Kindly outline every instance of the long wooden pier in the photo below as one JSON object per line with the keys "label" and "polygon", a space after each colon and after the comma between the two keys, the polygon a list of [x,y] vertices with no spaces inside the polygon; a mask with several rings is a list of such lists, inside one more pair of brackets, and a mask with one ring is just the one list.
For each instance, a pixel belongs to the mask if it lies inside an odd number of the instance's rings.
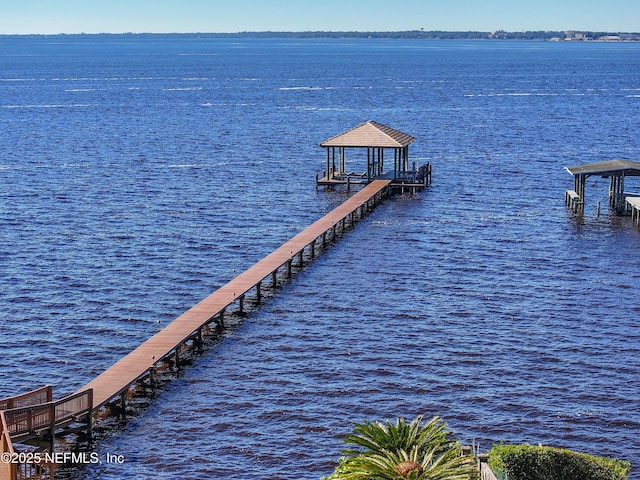
{"label": "long wooden pier", "polygon": [[261,297],[261,285],[265,279],[272,278],[283,266],[289,273],[296,256],[301,260],[305,249],[310,248],[312,258],[315,254],[315,243],[329,234],[335,235],[335,229],[340,223],[354,220],[354,215],[362,215],[362,210],[377,203],[386,193],[389,181],[374,181],[331,212],[312,224],[279,248],[178,317],[163,329],[78,391],[93,389],[94,408],[99,408],[113,398],[129,388],[136,380],[148,374],[159,363],[172,354],[179,357],[180,346],[191,339],[201,337],[200,329],[210,323],[224,317],[225,311],[233,304],[238,302],[242,311],[245,296],[251,289],[256,289],[256,296]]}
{"label": "long wooden pier", "polygon": [[[40,389],[21,396],[0,401],[0,453],[13,452],[12,440],[20,440],[42,436],[47,431],[53,451],[56,430],[73,422],[85,422],[90,437],[93,415],[105,405],[126,401],[126,396],[131,388],[143,381],[153,386],[157,371],[167,364],[179,365],[183,347],[201,343],[205,331],[213,321],[219,326],[224,323],[225,314],[233,305],[237,305],[237,310],[243,313],[245,296],[253,290],[258,301],[262,298],[262,284],[267,281],[276,288],[278,274],[290,279],[294,262],[299,266],[303,266],[304,256],[311,259],[315,257],[319,248],[334,240],[367,214],[388,194],[391,188],[391,180],[374,180],[339,206],[309,226],[266,257],[233,279],[175,319],[168,325],[74,393],[57,401],[52,401],[51,389]],[[17,478],[21,468],[26,469],[30,465],[14,466],[0,465],[0,480]]]}

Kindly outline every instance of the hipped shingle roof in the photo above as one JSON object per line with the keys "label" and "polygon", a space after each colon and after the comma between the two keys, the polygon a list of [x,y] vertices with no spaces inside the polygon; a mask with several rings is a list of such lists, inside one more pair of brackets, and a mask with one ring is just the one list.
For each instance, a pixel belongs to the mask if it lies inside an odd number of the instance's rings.
{"label": "hipped shingle roof", "polygon": [[395,148],[400,148],[405,147],[415,141],[415,137],[391,128],[374,121],[370,120],[345,132],[329,139],[319,144],[322,147],[348,147]]}

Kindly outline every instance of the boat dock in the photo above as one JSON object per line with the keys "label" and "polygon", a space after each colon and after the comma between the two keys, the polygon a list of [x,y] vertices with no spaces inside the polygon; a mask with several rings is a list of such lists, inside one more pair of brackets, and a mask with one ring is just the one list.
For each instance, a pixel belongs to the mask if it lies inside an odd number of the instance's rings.
{"label": "boat dock", "polygon": [[[318,253],[345,233],[379,204],[393,190],[415,192],[431,183],[431,164],[409,168],[408,147],[416,138],[376,122],[369,121],[321,144],[327,151],[327,170],[324,179],[316,178],[316,187],[358,184],[361,188],[339,206],[309,226],[273,252],[192,307],[77,391],[54,402],[51,385],[18,396],[0,400],[0,454],[15,454],[13,442],[49,442],[45,451],[54,452],[56,435],[84,432],[86,438],[91,440],[94,419],[115,415],[126,415],[131,400],[141,395],[148,398],[165,379],[176,373],[185,361],[202,352],[207,336],[217,336],[231,315],[241,316],[245,313],[247,296],[251,295],[256,305],[260,303],[267,287],[272,291],[315,258]],[[16,463],[0,463],[0,480],[32,479],[52,479],[55,465],[25,461]],[[346,171],[345,148],[367,148],[367,171],[359,175]],[[392,149],[394,153],[394,169],[385,173],[384,150]]]}
{"label": "boat dock", "polygon": [[[417,162],[409,162],[409,145],[417,140],[412,136],[374,121],[370,120],[323,142],[318,145],[326,149],[326,168],[322,175],[316,174],[316,187],[321,186],[332,188],[339,185],[346,185],[348,190],[355,185],[366,185],[374,180],[385,179],[390,181],[390,185],[403,193],[407,191],[414,193],[419,189],[424,188],[431,183],[431,164],[427,163],[418,167]],[[361,152],[366,149],[366,169],[359,172],[347,168],[347,160],[346,151],[354,149]],[[385,153],[391,150],[393,154],[393,169],[385,169]]]}
{"label": "boat dock", "polygon": [[[315,258],[320,251],[345,233],[379,204],[391,191],[391,180],[373,180],[339,206],[309,226],[273,252],[176,318],[168,325],[74,393],[54,402],[52,388],[48,386],[16,397],[0,400],[0,453],[14,454],[13,443],[36,439],[48,441],[50,453],[54,451],[55,437],[60,429],[84,430],[91,439],[94,415],[106,408],[112,412],[126,413],[126,404],[136,389],[154,390],[158,384],[157,376],[166,370],[177,371],[185,353],[201,350],[206,335],[224,325],[225,315],[241,314],[245,313],[245,299],[251,293],[258,304],[263,296],[263,284],[276,288],[278,284],[291,278],[295,269],[299,270]],[[22,478],[53,478],[53,465],[26,463],[0,463],[0,480]],[[34,476],[47,469],[52,469],[47,475]]]}
{"label": "boat dock", "polygon": [[574,213],[580,215],[584,214],[585,202],[585,188],[587,180],[591,177],[609,178],[609,205],[612,211],[618,214],[624,214],[628,213],[629,203],[626,199],[631,198],[629,194],[625,192],[625,179],[629,177],[636,177],[640,176],[640,162],[625,160],[611,160],[569,167],[565,168],[574,178],[574,189],[565,191],[565,206]]}

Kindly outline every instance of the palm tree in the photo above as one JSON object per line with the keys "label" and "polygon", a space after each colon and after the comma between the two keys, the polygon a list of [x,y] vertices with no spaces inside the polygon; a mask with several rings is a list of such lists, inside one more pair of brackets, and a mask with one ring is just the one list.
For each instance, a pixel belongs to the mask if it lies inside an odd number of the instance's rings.
{"label": "palm tree", "polygon": [[327,480],[468,480],[476,478],[477,472],[473,458],[464,454],[458,441],[451,439],[447,424],[436,416],[423,425],[423,416],[419,416],[409,424],[404,418],[398,418],[394,423],[389,420],[385,422],[366,422],[355,425],[354,432],[345,438],[345,442],[357,446],[358,448],[346,450],[335,471]]}

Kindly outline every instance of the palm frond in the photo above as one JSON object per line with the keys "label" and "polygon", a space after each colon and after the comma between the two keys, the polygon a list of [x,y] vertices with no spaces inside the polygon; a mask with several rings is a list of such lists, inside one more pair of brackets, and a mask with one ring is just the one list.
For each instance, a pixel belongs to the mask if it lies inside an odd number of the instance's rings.
{"label": "palm frond", "polygon": [[345,437],[345,442],[356,447],[345,451],[346,456],[341,458],[340,462],[330,480],[467,480],[475,478],[476,468],[473,459],[462,454],[462,450],[457,440],[452,439],[447,424],[438,417],[434,417],[423,425],[423,416],[419,416],[410,422],[403,418],[392,420],[359,423],[354,426],[353,433]]}

